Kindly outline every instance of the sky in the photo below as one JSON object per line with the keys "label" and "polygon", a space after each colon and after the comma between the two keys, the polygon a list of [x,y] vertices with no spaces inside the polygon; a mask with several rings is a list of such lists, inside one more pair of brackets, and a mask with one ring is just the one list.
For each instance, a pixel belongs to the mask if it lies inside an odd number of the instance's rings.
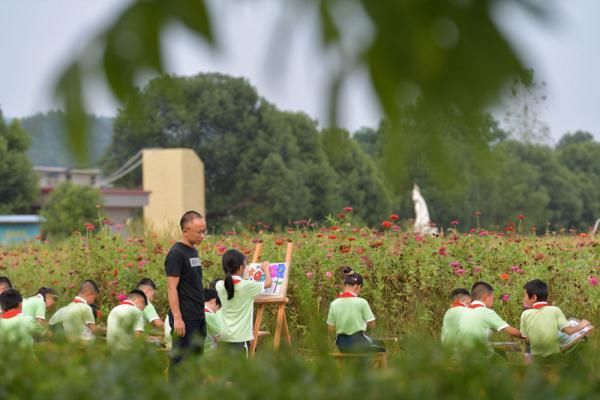
{"label": "sky", "polygon": [[[291,18],[288,26],[293,26],[286,49],[288,58],[274,57],[272,40],[275,24],[282,11],[281,3],[273,0],[209,0],[221,48],[217,53],[181,27],[174,24],[162,39],[167,72],[189,76],[201,72],[219,72],[248,78],[262,96],[284,110],[303,111],[319,121],[327,120],[326,86],[327,78],[317,46],[317,31],[312,15],[299,13]],[[545,83],[545,101],[537,108],[538,118],[548,125],[551,135],[550,142],[556,142],[566,131],[588,130],[600,141],[600,78],[596,75],[600,69],[600,53],[597,40],[600,36],[600,25],[595,21],[600,12],[600,1],[594,0],[557,1],[551,22],[540,23],[513,7],[505,6],[498,10],[495,18],[526,64],[535,70],[536,78]],[[79,54],[89,40],[113,20],[130,0],[98,0],[92,1],[70,0],[0,0],[0,107],[6,117],[21,117],[58,108],[58,104],[51,93],[58,74],[67,63]],[[344,87],[339,116],[341,124],[352,131],[365,126],[377,127],[381,113],[365,73],[359,71],[353,75]],[[91,83],[92,94],[87,100],[89,110],[98,115],[115,116],[118,105],[100,83]],[[502,118],[503,108],[494,111],[498,118]]]}

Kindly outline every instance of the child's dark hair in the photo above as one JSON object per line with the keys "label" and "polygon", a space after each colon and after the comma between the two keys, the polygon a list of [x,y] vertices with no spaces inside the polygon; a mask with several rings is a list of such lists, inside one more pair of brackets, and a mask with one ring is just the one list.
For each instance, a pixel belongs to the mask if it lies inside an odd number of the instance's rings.
{"label": "child's dark hair", "polygon": [[144,292],[138,289],[132,289],[128,294],[128,299],[132,300],[133,299],[136,297],[142,298],[144,300],[144,304],[147,305],[148,303],[147,298]]}
{"label": "child's dark hair", "polygon": [[524,288],[529,298],[533,297],[534,295],[537,297],[537,301],[547,301],[549,293],[547,284],[539,279],[535,279],[526,283],[523,288]]}
{"label": "child's dark hair", "polygon": [[352,286],[357,285],[362,286],[363,284],[363,277],[358,273],[352,270],[352,268],[348,266],[344,266],[343,268],[342,266],[343,280],[343,284],[346,285]]}
{"label": "child's dark hair", "polygon": [[11,288],[13,288],[13,286],[10,280],[7,276],[0,276],[0,284],[4,284],[4,285],[8,286],[9,290]]}
{"label": "child's dark hair", "polygon": [[17,290],[13,288],[9,288],[0,295],[0,306],[4,312],[17,308],[19,304],[23,301],[21,294]]}
{"label": "child's dark hair", "polygon": [[217,282],[224,280],[221,278],[215,278],[209,282],[209,288],[215,289],[216,287]]}
{"label": "child's dark hair", "polygon": [[464,288],[456,288],[452,290],[450,294],[450,298],[453,300],[456,300],[463,296],[465,296],[470,297],[471,295],[468,289]]}
{"label": "child's dark hair", "polygon": [[80,286],[79,293],[80,294],[82,294],[88,292],[93,292],[97,294],[101,293],[100,292],[99,288],[95,281],[91,280],[84,280]]}
{"label": "child's dark hair", "polygon": [[58,295],[56,291],[52,288],[48,287],[42,287],[38,289],[37,294],[38,294],[42,295],[44,300],[46,300],[46,297],[49,295],[57,297]]}
{"label": "child's dark hair", "polygon": [[205,288],[204,291],[204,298],[205,302],[212,301],[210,300],[216,299],[216,301],[217,305],[221,306],[221,303],[217,293],[216,289],[212,288]]}
{"label": "child's dark hair", "polygon": [[155,290],[157,289],[157,288],[154,282],[151,278],[149,278],[145,277],[147,278],[142,278],[138,283],[136,287],[138,289],[143,286],[147,286]]}
{"label": "child's dark hair", "polygon": [[475,300],[480,300],[484,295],[493,293],[494,292],[494,288],[488,283],[483,281],[478,281],[472,286],[471,293],[471,297]]}
{"label": "child's dark hair", "polygon": [[228,301],[234,297],[234,285],[232,275],[239,270],[240,267],[244,264],[245,260],[244,255],[240,252],[234,249],[230,249],[225,252],[222,257],[222,266],[223,270],[226,274],[224,282],[224,286],[227,292],[228,296]]}

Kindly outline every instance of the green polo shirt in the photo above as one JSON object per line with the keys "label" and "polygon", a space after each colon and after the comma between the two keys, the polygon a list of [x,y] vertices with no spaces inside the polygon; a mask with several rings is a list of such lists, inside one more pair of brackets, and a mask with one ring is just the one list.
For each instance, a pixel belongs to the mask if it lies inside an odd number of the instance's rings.
{"label": "green polo shirt", "polygon": [[72,302],[57,312],[56,318],[53,322],[57,323],[62,322],[65,334],[69,339],[74,340],[90,341],[94,340],[94,335],[87,325],[90,324],[95,324],[95,320],[92,309],[86,302]]}
{"label": "green polo shirt", "polygon": [[336,330],[336,334],[342,334],[351,335],[362,331],[366,331],[367,323],[376,320],[368,303],[365,299],[355,296],[352,297],[340,297],[336,299],[331,303],[327,320],[327,325],[335,326]]}
{"label": "green polo shirt", "polygon": [[25,350],[33,348],[34,338],[33,340],[34,335],[41,333],[41,326],[36,323],[34,319],[22,313],[18,314],[9,318],[0,318],[0,345],[6,344],[7,345],[14,346],[19,350]]}
{"label": "green polo shirt", "polygon": [[205,308],[205,315],[207,327],[207,336],[205,346],[205,350],[213,349],[217,347],[217,338],[220,338],[221,333],[222,329],[222,313],[220,309],[215,312]]}
{"label": "green polo shirt", "polygon": [[461,318],[469,309],[464,306],[457,306],[447,310],[444,316],[441,334],[441,340],[442,344],[450,348],[455,347],[457,340],[459,328],[459,322]]}
{"label": "green polo shirt", "polygon": [[39,319],[46,320],[46,308],[44,300],[42,295],[39,294],[34,296],[27,298],[23,300],[22,309],[23,314],[35,319]]}
{"label": "green polo shirt", "polygon": [[148,322],[148,323],[152,323],[155,320],[159,320],[160,318],[155,308],[152,303],[148,302],[148,303],[145,308],[144,307],[143,314],[144,320]]}
{"label": "green polo shirt", "polygon": [[545,357],[554,354],[560,353],[559,338],[559,332],[568,325],[568,323],[563,313],[558,307],[546,305],[538,309],[529,309],[524,311],[521,315],[520,329],[523,336],[528,337],[531,347],[531,353],[536,356]]}
{"label": "green polo shirt", "polygon": [[128,303],[124,304],[122,303],[112,309],[107,318],[107,332],[106,337],[107,343],[112,349],[126,350],[130,348],[136,331],[143,332],[144,328],[143,312],[134,305]]}
{"label": "green polo shirt", "polygon": [[234,285],[234,297],[229,299],[224,285],[224,281],[217,282],[216,287],[217,292],[222,304],[221,313],[222,317],[221,322],[222,324],[221,341],[235,343],[250,341],[254,339],[252,331],[254,298],[262,292],[263,288],[263,283],[247,280],[243,280],[239,277],[233,277],[242,281]]}
{"label": "green polo shirt", "polygon": [[[469,308],[460,318],[456,345],[462,347],[471,348],[478,344],[484,344],[489,346],[489,336],[493,330],[501,331],[510,325],[502,320],[494,310],[486,307],[480,301],[474,301],[470,306],[478,305],[482,305],[475,308]],[[492,351],[491,346],[489,351]]]}

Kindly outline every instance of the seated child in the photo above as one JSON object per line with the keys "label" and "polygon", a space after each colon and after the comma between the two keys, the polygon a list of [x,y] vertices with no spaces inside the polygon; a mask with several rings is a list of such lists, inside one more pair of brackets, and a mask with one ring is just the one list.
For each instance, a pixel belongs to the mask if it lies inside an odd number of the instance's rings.
{"label": "seated child", "polygon": [[[0,294],[9,289],[13,287],[11,282],[9,278],[5,276],[0,276]],[[3,309],[0,305],[0,314],[2,314],[3,310]]]}
{"label": "seated child", "polygon": [[128,293],[128,297],[110,311],[107,320],[107,332],[106,337],[108,346],[116,350],[126,350],[130,348],[132,340],[134,336],[140,336],[144,330],[144,320],[143,311],[148,303],[145,293],[137,288]]}
{"label": "seated child", "polygon": [[239,251],[231,249],[222,254],[222,267],[226,275],[224,280],[216,283],[216,290],[222,305],[221,312],[221,319],[222,327],[219,346],[248,354],[248,343],[254,339],[252,330],[254,298],[260,294],[264,288],[269,288],[272,283],[270,273],[269,262],[264,262],[260,265],[265,277],[265,282],[258,282],[242,278],[246,266],[244,255]]}
{"label": "seated child", "polygon": [[52,288],[41,287],[38,291],[36,295],[26,298],[23,301],[22,312],[27,315],[36,320],[40,325],[45,326],[46,324],[46,311],[55,305],[57,294]]}
{"label": "seated child", "polygon": [[531,353],[536,357],[547,357],[560,353],[559,332],[563,332],[569,335],[574,334],[591,324],[585,320],[580,321],[576,326],[570,326],[563,313],[558,307],[549,305],[547,301],[549,292],[547,284],[539,279],[535,279],[528,282],[524,285],[524,306],[528,308],[521,315],[521,321],[520,328],[523,335],[530,344]]}
{"label": "seated child", "polygon": [[359,273],[355,272],[349,267],[344,267],[343,271],[344,275],[343,288],[344,292],[339,295],[330,305],[327,321],[329,331],[337,333],[336,344],[341,352],[385,352],[385,348],[378,342],[366,335],[367,326],[372,329],[375,327],[375,318],[368,303],[365,299],[358,297],[361,291],[363,284],[363,278]]}
{"label": "seated child", "polygon": [[95,301],[99,293],[99,289],[96,283],[91,280],[86,280],[81,285],[77,295],[68,305],[63,307],[58,310],[49,321],[49,325],[61,325],[67,338],[71,340],[80,340],[84,342],[88,342],[94,340],[97,329],[93,310],[91,306]]}
{"label": "seated child", "polygon": [[489,336],[492,330],[501,331],[510,336],[521,338],[521,334],[519,330],[511,326],[499,317],[496,312],[492,309],[494,302],[494,290],[491,285],[483,281],[479,281],[474,284],[471,290],[471,295],[472,301],[467,312],[460,317],[456,346],[461,349],[471,349],[477,345],[482,344],[487,346],[490,356],[494,356],[494,351],[489,342]]}
{"label": "seated child", "polygon": [[33,348],[33,337],[40,332],[41,327],[35,323],[34,319],[22,313],[22,297],[16,289],[10,288],[0,293],[0,304],[4,312],[0,317],[0,346],[15,346],[21,350],[27,350]]}
{"label": "seated child", "polygon": [[215,349],[217,346],[222,327],[221,320],[221,310],[220,312],[221,303],[216,290],[212,288],[205,288],[204,290],[205,308],[204,308],[207,327],[207,335],[205,345],[205,351],[208,350]]}
{"label": "seated child", "polygon": [[164,323],[159,316],[155,308],[152,303],[155,297],[156,286],[152,279],[148,278],[143,278],[138,282],[137,289],[143,291],[146,296],[148,303],[143,311],[145,321],[146,321],[156,328],[163,328]]}
{"label": "seated child", "polygon": [[447,310],[444,316],[441,334],[441,340],[443,345],[449,348],[454,348],[456,344],[456,338],[458,334],[459,322],[462,315],[469,310],[468,309],[471,302],[470,292],[465,288],[457,288],[451,291],[451,299],[453,302],[450,309]]}

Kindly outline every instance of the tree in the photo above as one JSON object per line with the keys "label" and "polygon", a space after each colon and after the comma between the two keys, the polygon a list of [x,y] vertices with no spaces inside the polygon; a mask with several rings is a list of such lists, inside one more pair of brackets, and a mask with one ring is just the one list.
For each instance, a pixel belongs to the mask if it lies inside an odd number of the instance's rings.
{"label": "tree", "polygon": [[[146,147],[191,147],[204,160],[208,216],[217,225],[225,223],[253,223],[259,219],[274,224],[286,224],[293,219],[321,218],[342,205],[336,190],[338,178],[328,162],[321,143],[316,123],[304,114],[282,112],[262,98],[246,80],[219,74],[200,74],[193,77],[164,76],[153,80],[126,103],[115,121],[113,141],[107,153],[104,164],[107,171],[114,170],[137,152]],[[142,183],[138,173],[120,182],[134,186]],[[273,208],[270,202],[282,204]]]}
{"label": "tree", "polygon": [[98,211],[98,206],[102,206],[102,198],[100,192],[97,188],[86,186],[76,185],[69,182],[63,182],[54,188],[49,197],[47,204],[41,209],[41,214],[46,220],[43,226],[44,232],[52,238],[61,238],[69,235],[76,231],[81,231],[85,229],[85,223],[92,223],[99,218]]}
{"label": "tree", "polygon": [[13,120],[10,124],[6,125],[2,114],[0,110],[0,214],[24,213],[29,212],[33,201],[37,198],[39,191],[37,178],[32,168],[31,163],[27,157],[26,152],[32,142],[27,134],[21,127],[17,120]]}

